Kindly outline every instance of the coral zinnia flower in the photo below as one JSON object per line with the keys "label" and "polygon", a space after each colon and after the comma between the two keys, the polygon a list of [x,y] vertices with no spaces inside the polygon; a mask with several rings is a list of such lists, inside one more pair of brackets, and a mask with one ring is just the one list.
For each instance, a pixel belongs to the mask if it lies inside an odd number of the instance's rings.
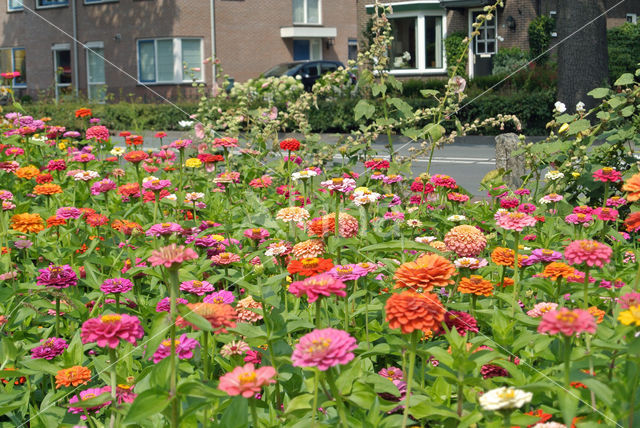
{"label": "coral zinnia flower", "polygon": [[259,393],[262,387],[266,385],[275,383],[276,370],[270,366],[264,366],[256,369],[252,363],[248,363],[243,366],[236,367],[233,371],[221,376],[218,388],[231,396],[241,395],[246,398],[252,397]]}
{"label": "coral zinnia flower", "polygon": [[467,225],[460,225],[451,229],[446,235],[444,239],[446,246],[460,257],[476,257],[483,251],[487,243],[485,236],[480,230],[473,226]]}
{"label": "coral zinnia flower", "polygon": [[538,327],[538,332],[543,333],[554,334],[561,333],[566,336],[571,336],[582,332],[595,333],[597,328],[595,318],[588,311],[580,309],[570,310],[566,308],[558,310],[549,311],[543,314],[541,321]]}
{"label": "coral zinnia flower", "polygon": [[309,219],[310,214],[305,208],[299,207],[287,207],[279,210],[276,215],[276,219],[286,222],[295,222],[297,223]]}
{"label": "coral zinnia flower", "polygon": [[334,295],[344,297],[346,296],[346,286],[341,280],[334,278],[330,273],[323,273],[307,278],[302,281],[293,282],[289,287],[289,291],[298,297],[305,295],[308,297],[308,301],[311,303],[317,300],[319,296],[324,296],[328,297]]}
{"label": "coral zinnia flower", "polygon": [[325,250],[325,245],[323,241],[318,239],[311,239],[306,241],[298,243],[293,247],[292,251],[294,256],[299,259],[304,258],[310,258],[317,257],[323,254]]}
{"label": "coral zinnia flower", "polygon": [[430,291],[435,287],[443,287],[453,283],[454,281],[449,279],[456,271],[455,265],[445,258],[439,255],[428,253],[411,262],[403,263],[396,271],[394,277],[396,281],[394,288],[410,288],[414,290]]}
{"label": "coral zinnia flower", "polygon": [[111,227],[115,230],[121,232],[126,235],[130,235],[134,233],[143,233],[144,231],[141,225],[135,222],[130,221],[126,220],[120,220],[118,219],[113,221]]}
{"label": "coral zinnia flower", "polygon": [[622,189],[623,190],[629,193],[626,198],[628,201],[632,202],[640,199],[640,173],[636,173],[623,184]]}
{"label": "coral zinnia flower", "polygon": [[171,245],[152,251],[152,255],[148,259],[152,266],[156,266],[163,265],[167,268],[178,267],[184,262],[190,260],[199,258],[193,249],[189,248],[185,248],[185,246],[178,246],[175,244],[171,244]]}
{"label": "coral zinnia flower", "polygon": [[44,221],[39,214],[22,213],[24,214],[15,214],[11,219],[11,229],[24,233],[37,233],[44,230]]}
{"label": "coral zinnia flower", "polygon": [[263,319],[263,316],[257,312],[252,311],[251,309],[262,309],[262,304],[254,300],[252,296],[247,296],[246,298],[242,299],[237,303],[236,308],[238,319],[242,322],[248,323],[257,321]]}
{"label": "coral zinnia flower", "polygon": [[325,371],[331,367],[341,364],[346,364],[354,359],[355,355],[351,352],[358,347],[355,339],[346,332],[341,330],[330,328],[315,330],[303,336],[295,347],[291,357],[293,366],[302,367],[316,367],[321,371]]}
{"label": "coral zinnia flower", "polygon": [[98,346],[103,347],[107,346],[114,349],[118,346],[120,340],[122,340],[135,344],[137,339],[144,337],[144,332],[139,320],[137,317],[124,314],[109,314],[96,318],[91,318],[83,323],[81,331],[81,338],[83,343],[96,342]]}
{"label": "coral zinnia flower", "polygon": [[[237,313],[234,308],[227,304],[197,303],[185,305],[193,312],[209,321],[216,334],[227,332],[226,327],[232,328],[236,326]],[[196,329],[198,328],[179,316],[176,323],[180,328],[188,325]]]}
{"label": "coral zinnia flower", "polygon": [[554,280],[554,281],[561,277],[566,279],[567,278],[574,275],[575,269],[564,263],[558,262],[552,262],[546,266],[542,273],[539,274],[540,276]]}
{"label": "coral zinnia flower", "polygon": [[39,195],[49,195],[58,194],[63,192],[61,187],[59,185],[51,183],[44,183],[46,184],[36,185],[33,190],[33,193]]}
{"label": "coral zinnia flower", "polygon": [[125,160],[132,163],[137,164],[147,159],[149,156],[146,152],[142,151],[132,151],[125,154],[124,157]]}
{"label": "coral zinnia flower", "polygon": [[485,279],[479,275],[471,275],[470,277],[466,277],[462,278],[459,284],[458,289],[461,293],[465,294],[469,294],[489,296],[492,295],[493,285],[490,281]]}
{"label": "coral zinnia flower", "polygon": [[56,389],[62,387],[77,386],[83,384],[87,384],[91,377],[91,372],[89,368],[81,366],[74,366],[69,368],[60,370],[57,373],[55,377],[56,379]]}
{"label": "coral zinnia flower", "polygon": [[403,334],[407,334],[411,333],[415,330],[420,330],[424,332],[431,331],[439,331],[445,315],[445,308],[435,294],[427,293],[420,294],[413,291],[404,291],[399,294],[393,294],[387,301],[385,305],[386,320],[391,328],[401,328]]}
{"label": "coral zinnia flower", "polygon": [[604,311],[600,309],[595,306],[592,306],[588,308],[588,312],[595,317],[597,325],[603,322],[605,314],[606,314],[605,311]]}
{"label": "coral zinnia flower", "polygon": [[578,240],[571,243],[566,247],[564,255],[566,260],[572,265],[586,263],[589,267],[594,266],[601,267],[605,264],[610,262],[612,253],[612,249],[605,244],[590,240]]}
{"label": "coral zinnia flower", "polygon": [[491,254],[491,259],[495,264],[510,267],[514,266],[515,255],[514,251],[508,248],[502,247],[496,247]]}
{"label": "coral zinnia flower", "polygon": [[639,230],[640,228],[640,211],[632,213],[625,219],[624,224],[628,232],[634,232]]}
{"label": "coral zinnia flower", "polygon": [[287,269],[290,274],[298,274],[307,277],[315,275],[329,270],[334,267],[331,259],[315,258],[306,258],[299,260],[292,260],[288,265]]}

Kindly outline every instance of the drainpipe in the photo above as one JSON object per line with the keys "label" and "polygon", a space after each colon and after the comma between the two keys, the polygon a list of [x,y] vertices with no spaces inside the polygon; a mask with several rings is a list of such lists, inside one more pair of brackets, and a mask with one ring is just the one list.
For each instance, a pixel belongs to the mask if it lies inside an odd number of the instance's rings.
{"label": "drainpipe", "polygon": [[215,0],[210,0],[210,17],[211,23],[210,27],[211,35],[211,55],[213,64],[212,65],[212,84],[216,82],[216,66],[215,62],[216,56],[215,28]]}
{"label": "drainpipe", "polygon": [[78,38],[77,29],[77,17],[76,0],[71,0],[72,21],[73,45],[73,76],[74,94],[77,98],[78,94],[79,85],[78,78],[78,64],[79,60],[78,55],[78,47],[77,42]]}

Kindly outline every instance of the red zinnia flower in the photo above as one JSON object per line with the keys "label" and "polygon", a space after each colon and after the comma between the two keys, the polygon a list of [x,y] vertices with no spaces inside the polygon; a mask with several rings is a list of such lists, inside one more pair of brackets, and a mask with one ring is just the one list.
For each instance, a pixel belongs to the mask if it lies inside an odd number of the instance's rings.
{"label": "red zinnia flower", "polygon": [[280,142],[280,149],[283,150],[292,151],[296,151],[300,149],[301,144],[297,139],[293,138],[289,138]]}
{"label": "red zinnia flower", "polygon": [[330,270],[334,266],[331,259],[315,258],[307,258],[299,260],[292,260],[288,265],[287,269],[290,274],[298,274],[306,277],[315,275]]}

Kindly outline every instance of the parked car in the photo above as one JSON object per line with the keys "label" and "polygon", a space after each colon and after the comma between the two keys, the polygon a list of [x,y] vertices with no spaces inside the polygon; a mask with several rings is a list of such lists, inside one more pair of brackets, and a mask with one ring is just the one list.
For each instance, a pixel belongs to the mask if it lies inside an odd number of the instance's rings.
{"label": "parked car", "polygon": [[[263,74],[264,77],[291,76],[301,80],[304,86],[305,90],[310,91],[314,84],[323,74],[337,70],[340,67],[345,67],[340,61],[316,60],[314,61],[300,61],[278,64]],[[355,76],[352,76],[352,79],[355,83]]]}

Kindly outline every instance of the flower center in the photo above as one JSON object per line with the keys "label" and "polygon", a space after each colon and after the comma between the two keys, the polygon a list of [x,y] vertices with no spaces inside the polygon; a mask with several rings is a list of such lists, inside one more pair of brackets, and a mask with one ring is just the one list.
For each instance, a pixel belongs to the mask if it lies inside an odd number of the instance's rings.
{"label": "flower center", "polygon": [[[169,340],[164,340],[162,343],[162,345],[166,347],[170,347],[171,345],[171,341]],[[180,344],[179,340],[175,340],[174,342],[176,347]]]}
{"label": "flower center", "polygon": [[220,259],[227,260],[231,259],[230,258],[230,253],[226,252],[224,252],[219,255]]}
{"label": "flower center", "polygon": [[307,258],[301,260],[301,264],[306,268],[313,268],[318,266],[319,262],[318,258]]}
{"label": "flower center", "polygon": [[162,223],[162,228],[168,228],[172,225],[169,223]]}
{"label": "flower center", "polygon": [[192,284],[193,287],[199,288],[203,286],[203,283],[200,281],[196,281],[198,280],[192,282]]}
{"label": "flower center", "polygon": [[577,314],[571,311],[566,311],[568,312],[563,312],[556,315],[556,319],[562,322],[570,324],[574,323],[577,318]]}
{"label": "flower center", "polygon": [[111,315],[103,315],[101,318],[101,322],[104,323],[114,323],[120,321],[122,317],[120,316],[122,315],[113,314],[109,314]]}
{"label": "flower center", "polygon": [[322,338],[318,339],[314,339],[305,351],[308,355],[313,355],[324,352],[328,349],[331,344],[331,339],[327,338]]}
{"label": "flower center", "polygon": [[247,373],[243,373],[238,376],[238,380],[241,384],[245,384],[250,383],[255,381],[257,377],[255,373],[256,372],[249,372]]}
{"label": "flower center", "polygon": [[341,266],[336,268],[336,271],[342,274],[347,274],[353,272],[353,267],[349,266]]}
{"label": "flower center", "polygon": [[344,179],[342,178],[332,178],[332,183],[335,185],[339,185],[343,184]]}
{"label": "flower center", "polygon": [[599,245],[595,242],[589,241],[585,242],[582,242],[580,243],[580,247],[584,250],[588,251],[592,251],[596,249],[598,246]]}
{"label": "flower center", "polygon": [[548,256],[549,256],[553,255],[553,251],[548,249],[543,249],[542,252],[543,255]]}
{"label": "flower center", "polygon": [[219,235],[209,235],[210,238],[216,241],[220,242],[224,241],[225,238],[223,236]]}
{"label": "flower center", "polygon": [[606,167],[602,168],[602,170],[603,174],[608,175],[612,173],[613,169],[614,168],[609,167]]}
{"label": "flower center", "polygon": [[251,229],[251,230],[254,235],[258,235],[261,234],[261,229],[259,228],[255,228]]}

